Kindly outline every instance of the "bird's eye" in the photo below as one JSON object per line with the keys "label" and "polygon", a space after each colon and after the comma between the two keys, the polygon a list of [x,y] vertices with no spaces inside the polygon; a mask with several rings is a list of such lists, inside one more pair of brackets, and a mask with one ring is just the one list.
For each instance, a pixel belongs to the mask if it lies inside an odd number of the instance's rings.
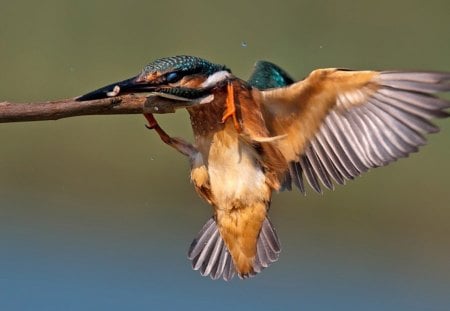
{"label": "bird's eye", "polygon": [[180,74],[176,72],[171,72],[166,75],[166,80],[168,83],[172,83],[176,82],[181,79],[181,74]]}

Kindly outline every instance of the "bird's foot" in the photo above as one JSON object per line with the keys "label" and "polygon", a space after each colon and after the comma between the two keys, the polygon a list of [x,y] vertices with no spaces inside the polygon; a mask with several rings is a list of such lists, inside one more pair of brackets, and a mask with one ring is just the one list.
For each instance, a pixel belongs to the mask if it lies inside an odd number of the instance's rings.
{"label": "bird's foot", "polygon": [[149,129],[156,129],[154,128],[159,127],[159,125],[154,117],[152,113],[144,113],[144,116],[148,122],[148,126],[147,123],[145,126]]}
{"label": "bird's foot", "polygon": [[172,137],[171,137],[161,128],[156,120],[153,115],[154,114],[148,113],[144,113],[144,117],[147,119],[148,123],[148,125],[145,125],[148,129],[155,130],[158,134],[160,136],[161,140],[167,144],[171,145],[172,141]]}
{"label": "bird's foot", "polygon": [[174,138],[170,136],[160,127],[158,123],[154,117],[152,113],[144,113],[144,117],[147,119],[148,123],[146,126],[148,129],[155,130],[158,134],[163,142],[172,147],[181,153],[191,158],[198,152],[194,146],[180,138]]}
{"label": "bird's foot", "polygon": [[231,80],[227,85],[226,109],[223,115],[222,120],[223,124],[228,118],[232,117],[235,129],[240,132],[241,128],[238,120],[236,114],[236,108],[234,100],[234,91],[233,86]]}

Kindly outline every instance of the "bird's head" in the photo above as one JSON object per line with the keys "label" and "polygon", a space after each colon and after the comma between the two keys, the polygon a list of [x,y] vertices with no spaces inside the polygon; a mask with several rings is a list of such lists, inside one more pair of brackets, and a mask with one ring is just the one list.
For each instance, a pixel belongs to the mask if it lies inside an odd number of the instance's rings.
{"label": "bird's head", "polygon": [[218,65],[197,57],[184,55],[164,58],[159,59],[145,66],[141,73],[134,77],[108,85],[97,90],[88,93],[77,98],[78,101],[84,101],[104,98],[133,93],[145,95],[150,94],[159,94],[173,96],[190,100],[197,99],[208,94],[209,91],[218,83],[226,79],[231,75],[231,71],[226,67],[222,65]]}

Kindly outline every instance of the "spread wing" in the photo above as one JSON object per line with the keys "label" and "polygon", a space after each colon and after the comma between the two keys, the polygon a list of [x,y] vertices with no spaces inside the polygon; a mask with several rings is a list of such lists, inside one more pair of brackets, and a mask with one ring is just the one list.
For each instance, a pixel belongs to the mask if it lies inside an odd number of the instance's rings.
{"label": "spread wing", "polygon": [[425,134],[434,133],[440,130],[429,120],[450,116],[446,111],[450,106],[450,102],[432,94],[450,91],[450,73],[426,72],[398,72],[354,71],[334,69],[320,69],[313,72],[304,80],[282,88],[261,91],[261,101],[264,108],[264,118],[272,136],[286,135],[285,139],[277,140],[276,144],[290,164],[285,185],[289,189],[292,182],[304,193],[303,174],[316,192],[321,192],[321,184],[330,189],[334,188],[333,183],[343,184],[371,168],[386,165],[413,152],[426,143]]}

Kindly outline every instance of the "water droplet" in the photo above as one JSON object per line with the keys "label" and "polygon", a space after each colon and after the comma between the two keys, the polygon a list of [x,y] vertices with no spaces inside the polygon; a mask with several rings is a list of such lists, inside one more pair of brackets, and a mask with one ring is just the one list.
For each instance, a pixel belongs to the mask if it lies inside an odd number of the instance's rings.
{"label": "water droplet", "polygon": [[241,43],[241,47],[246,48],[248,45],[246,41],[242,41]]}
{"label": "water droplet", "polygon": [[320,44],[319,49],[322,49],[324,47],[321,45]]}

